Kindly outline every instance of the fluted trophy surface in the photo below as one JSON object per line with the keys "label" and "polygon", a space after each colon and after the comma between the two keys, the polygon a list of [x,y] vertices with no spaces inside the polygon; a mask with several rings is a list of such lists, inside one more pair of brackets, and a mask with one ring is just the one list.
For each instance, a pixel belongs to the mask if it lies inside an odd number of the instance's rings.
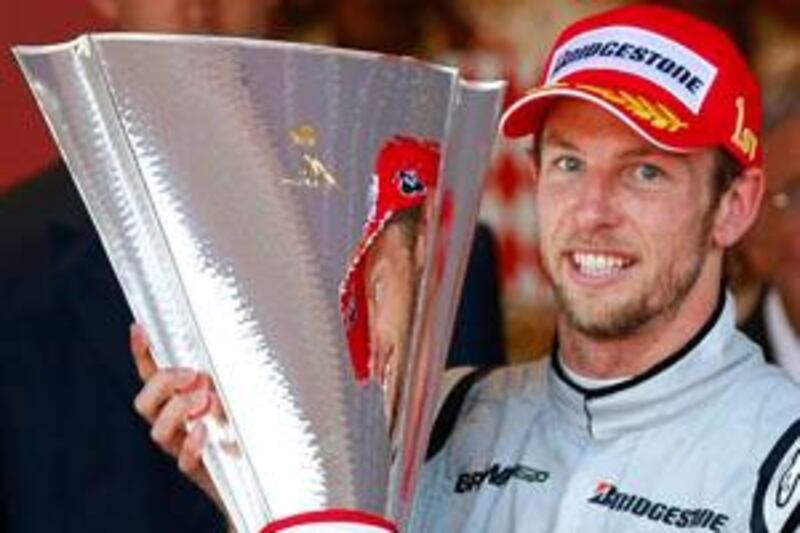
{"label": "fluted trophy surface", "polygon": [[[227,416],[206,419],[211,438],[203,457],[234,524],[240,531],[289,530],[296,524],[293,517],[314,515],[307,523],[364,522],[349,511],[387,518],[402,526],[427,438],[479,195],[479,183],[492,142],[501,86],[463,84],[456,71],[411,60],[328,48],[242,39],[95,33],[61,45],[16,48],[17,57],[91,215],[136,319],[146,327],[160,366],[188,366],[211,373]],[[416,213],[411,259],[405,302],[410,318],[394,345],[374,331],[387,296],[375,296],[395,278],[381,278],[381,254],[404,253],[386,247],[381,238],[401,211]]]}

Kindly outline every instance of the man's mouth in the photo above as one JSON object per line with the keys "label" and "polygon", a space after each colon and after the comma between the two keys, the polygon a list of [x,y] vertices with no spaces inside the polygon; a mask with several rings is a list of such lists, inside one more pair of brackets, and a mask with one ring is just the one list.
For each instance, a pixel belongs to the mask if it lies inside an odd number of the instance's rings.
{"label": "man's mouth", "polygon": [[616,253],[611,252],[585,251],[572,251],[567,254],[570,263],[577,272],[583,277],[601,280],[618,276],[625,270],[631,267],[635,262],[631,257]]}

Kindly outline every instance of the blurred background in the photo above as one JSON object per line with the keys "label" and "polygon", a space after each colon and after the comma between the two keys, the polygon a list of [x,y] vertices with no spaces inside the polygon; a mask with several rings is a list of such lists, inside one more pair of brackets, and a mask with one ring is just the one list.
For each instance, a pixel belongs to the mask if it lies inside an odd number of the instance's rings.
{"label": "blurred background", "polygon": [[[321,43],[409,55],[459,65],[468,76],[479,78],[505,77],[511,82],[508,100],[512,100],[536,79],[545,52],[559,30],[576,18],[626,2],[612,0],[349,0],[264,0],[257,22],[264,37]],[[543,352],[552,335],[549,314],[550,297],[541,272],[536,243],[535,211],[525,155],[520,148],[500,143],[487,179],[480,217],[494,231],[502,293],[502,305],[508,354],[512,360],[526,359]],[[88,31],[113,29],[120,25],[89,0],[3,0],[0,16],[0,195],[30,179],[57,158],[55,147],[13,61],[9,48],[13,44],[58,42]],[[789,0],[677,0],[657,3],[678,6],[707,18],[727,29],[753,62],[765,87],[777,82],[800,63],[800,2]],[[223,0],[234,4],[241,0]]]}
{"label": "blurred background", "polygon": [[[224,523],[206,499],[178,475],[175,465],[150,442],[147,425],[135,415],[130,402],[141,386],[128,350],[128,326],[132,320],[90,223],[10,51],[11,45],[61,42],[88,31],[119,30],[225,34],[319,43],[413,56],[459,66],[467,78],[505,78],[510,82],[506,105],[536,81],[547,50],[559,31],[576,19],[629,1],[607,0],[0,0],[0,424],[0,531],[12,533],[64,532],[225,531]],[[737,293],[741,323],[771,361],[780,364],[800,382],[800,134],[800,0],[672,0],[658,3],[684,8],[725,28],[751,61],[765,88],[768,133],[764,136],[769,184],[760,220],[743,244],[730,254],[729,278]],[[450,363],[489,364],[526,361],[546,354],[553,337],[552,301],[537,251],[536,209],[525,146],[499,141],[485,183],[478,230],[455,333]]]}

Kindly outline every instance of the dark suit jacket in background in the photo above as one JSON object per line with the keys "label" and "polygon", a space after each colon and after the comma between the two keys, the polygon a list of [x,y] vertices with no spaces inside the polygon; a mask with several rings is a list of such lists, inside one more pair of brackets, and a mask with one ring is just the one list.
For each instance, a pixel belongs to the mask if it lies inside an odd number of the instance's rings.
{"label": "dark suit jacket in background", "polygon": [[132,409],[132,400],[141,386],[128,347],[131,316],[96,235],[64,167],[60,164],[0,200],[0,531],[7,533],[135,533],[153,532],[198,533],[224,531],[224,522],[205,496],[181,475],[172,459],[158,450],[149,440],[149,428]]}
{"label": "dark suit jacket in background", "polygon": [[462,366],[491,367],[506,363],[503,330],[503,318],[501,310],[501,295],[496,241],[490,228],[483,223],[479,223],[476,228],[453,332],[450,349],[447,359],[447,367]]}

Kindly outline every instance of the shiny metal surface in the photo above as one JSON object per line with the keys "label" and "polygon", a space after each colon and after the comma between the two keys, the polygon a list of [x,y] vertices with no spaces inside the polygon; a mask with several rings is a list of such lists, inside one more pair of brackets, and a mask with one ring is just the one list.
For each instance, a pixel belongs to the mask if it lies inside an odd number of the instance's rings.
{"label": "shiny metal surface", "polygon": [[[464,85],[455,71],[410,60],[303,45],[225,38],[96,33],[59,46],[17,48],[15,52],[88,208],[137,320],[147,328],[160,365],[189,366],[210,372],[224,403],[228,423],[208,420],[212,437],[204,457],[237,530],[258,531],[268,521],[315,509],[342,507],[387,514],[402,524],[425,446],[478,202],[480,181],[494,136],[501,85]],[[446,146],[443,185],[437,191],[437,206],[453,205],[451,223],[429,226],[429,247],[410,361],[413,379],[406,382],[399,456],[392,462],[379,386],[355,383],[338,312],[338,287],[368,212],[368,187],[378,146],[396,133],[438,140]]]}
{"label": "shiny metal surface", "polygon": [[486,133],[494,130],[501,108],[502,85],[496,82],[462,82],[454,107],[447,151],[436,201],[435,224],[430,228],[426,260],[427,272],[421,287],[408,372],[403,400],[405,411],[402,420],[398,459],[393,466],[390,487],[390,516],[407,517],[412,501],[415,482],[425,456],[429,436],[435,417],[435,408],[439,400],[438,392],[452,333],[466,267],[466,255],[470,249],[482,191],[482,179],[494,145],[494,137]]}

